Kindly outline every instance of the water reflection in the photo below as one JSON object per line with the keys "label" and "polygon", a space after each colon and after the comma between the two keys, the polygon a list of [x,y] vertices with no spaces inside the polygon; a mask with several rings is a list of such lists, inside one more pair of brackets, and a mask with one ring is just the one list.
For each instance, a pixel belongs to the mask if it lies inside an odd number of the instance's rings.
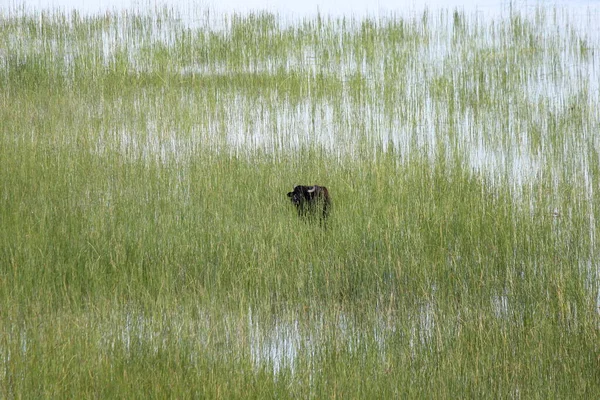
{"label": "water reflection", "polygon": [[522,0],[513,1],[505,0],[428,0],[424,1],[412,0],[379,0],[375,2],[366,0],[349,0],[342,2],[335,0],[318,0],[301,2],[286,0],[209,0],[196,4],[189,0],[161,0],[157,1],[141,0],[100,0],[83,2],[76,0],[39,0],[35,1],[15,1],[0,5],[0,9],[7,7],[24,7],[29,10],[58,9],[65,11],[77,10],[85,14],[102,13],[107,11],[138,10],[173,8],[181,10],[183,15],[192,15],[195,10],[208,8],[217,12],[247,12],[261,10],[277,13],[287,19],[310,17],[318,13],[335,16],[385,16],[391,14],[409,16],[422,13],[424,9],[435,10],[442,9],[474,11],[485,17],[504,15],[515,10],[533,13],[538,5],[564,7],[578,14],[586,14],[591,10],[597,9],[600,5],[597,0],[543,0],[534,2]]}

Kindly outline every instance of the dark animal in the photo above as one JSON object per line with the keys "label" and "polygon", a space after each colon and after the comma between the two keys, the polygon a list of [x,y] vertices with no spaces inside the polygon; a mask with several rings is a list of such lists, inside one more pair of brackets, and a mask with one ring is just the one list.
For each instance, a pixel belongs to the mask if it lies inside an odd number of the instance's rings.
{"label": "dark animal", "polygon": [[288,192],[287,195],[290,199],[292,203],[296,206],[299,216],[315,216],[321,213],[320,218],[323,222],[327,217],[331,206],[331,202],[327,188],[323,186],[319,186],[315,185],[311,186],[295,186],[292,192]]}

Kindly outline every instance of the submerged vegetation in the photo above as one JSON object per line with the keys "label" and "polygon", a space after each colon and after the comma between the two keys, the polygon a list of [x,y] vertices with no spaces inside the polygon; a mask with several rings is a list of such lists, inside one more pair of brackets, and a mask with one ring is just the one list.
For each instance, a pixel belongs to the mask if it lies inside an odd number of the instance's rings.
{"label": "submerged vegetation", "polygon": [[[187,22],[174,10],[83,16],[78,14],[1,11],[0,37],[0,397],[143,397],[274,398],[547,397],[591,398],[600,393],[600,270],[598,244],[600,170],[599,37],[580,29],[586,22],[558,9],[541,8],[531,15],[515,13],[487,22],[461,12],[429,12],[410,18],[335,19],[324,16],[286,23],[270,13],[216,16],[206,11]],[[328,186],[334,207],[326,229],[298,219],[285,194],[297,184],[320,184]]]}

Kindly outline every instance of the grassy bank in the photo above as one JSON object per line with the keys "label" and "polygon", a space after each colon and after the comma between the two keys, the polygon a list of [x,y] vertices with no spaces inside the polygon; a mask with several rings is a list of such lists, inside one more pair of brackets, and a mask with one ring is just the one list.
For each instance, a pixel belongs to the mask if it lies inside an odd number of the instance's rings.
{"label": "grassy bank", "polygon": [[[600,217],[595,195],[599,187],[598,96],[593,67],[597,61],[598,40],[575,32],[573,19],[557,10],[541,9],[531,17],[516,14],[486,25],[463,13],[424,14],[413,19],[333,20],[321,17],[285,25],[271,14],[224,16],[219,27],[202,18],[189,27],[171,10],[86,18],[78,15],[5,13],[0,31],[1,93],[0,196],[0,391],[3,397],[365,397],[593,397],[599,390],[597,221]],[[285,194],[296,184],[326,184],[333,197],[333,213],[326,229],[299,220]]]}

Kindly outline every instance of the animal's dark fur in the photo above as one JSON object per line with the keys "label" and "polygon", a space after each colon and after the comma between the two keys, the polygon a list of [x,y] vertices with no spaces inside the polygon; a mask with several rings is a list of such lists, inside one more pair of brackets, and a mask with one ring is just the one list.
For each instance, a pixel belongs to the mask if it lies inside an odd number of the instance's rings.
{"label": "animal's dark fur", "polygon": [[295,186],[293,191],[286,193],[292,203],[296,206],[299,216],[314,216],[320,214],[320,220],[325,221],[328,216],[331,206],[331,202],[327,187],[317,185],[309,186],[299,185],[301,186]]}

